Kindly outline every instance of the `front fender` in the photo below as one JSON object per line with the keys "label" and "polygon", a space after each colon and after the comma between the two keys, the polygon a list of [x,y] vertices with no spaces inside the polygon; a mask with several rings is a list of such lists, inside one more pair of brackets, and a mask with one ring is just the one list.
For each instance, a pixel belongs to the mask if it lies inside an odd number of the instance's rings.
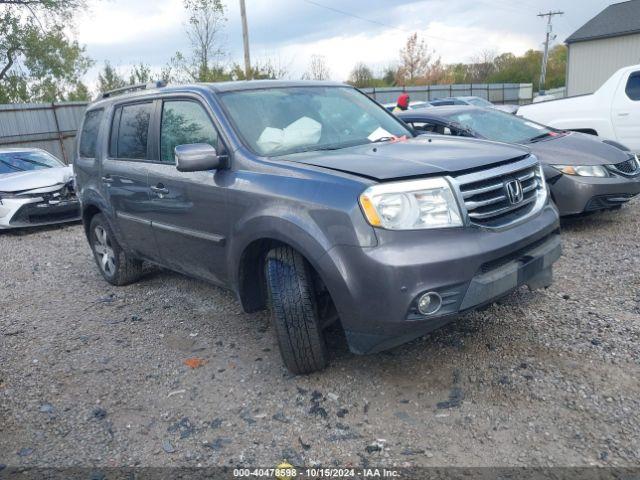
{"label": "front fender", "polygon": [[287,244],[294,248],[301,254],[316,268],[320,258],[333,246],[318,226],[312,222],[293,217],[276,216],[272,213],[256,217],[250,218],[238,226],[235,232],[231,235],[229,243],[228,268],[231,283],[236,292],[238,285],[239,267],[244,251],[254,242],[260,240],[273,240]]}

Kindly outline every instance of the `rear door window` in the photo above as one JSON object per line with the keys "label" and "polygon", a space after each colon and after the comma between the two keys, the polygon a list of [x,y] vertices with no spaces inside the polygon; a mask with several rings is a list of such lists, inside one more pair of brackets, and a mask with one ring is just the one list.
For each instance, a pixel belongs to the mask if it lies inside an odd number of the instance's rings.
{"label": "rear door window", "polygon": [[174,163],[174,148],[179,145],[201,143],[207,143],[218,150],[218,134],[211,120],[202,105],[194,101],[184,100],[170,100],[164,102],[162,114],[160,140],[160,154],[162,163]]}
{"label": "rear door window", "polygon": [[100,124],[104,113],[103,109],[97,109],[86,112],[80,138],[79,155],[86,158],[96,158],[96,146]]}
{"label": "rear door window", "polygon": [[147,159],[147,150],[149,126],[153,107],[151,102],[121,106],[117,108],[113,119],[111,140],[110,147],[110,154],[112,157],[125,159]]}
{"label": "rear door window", "polygon": [[627,95],[631,100],[636,101],[640,101],[640,71],[632,73],[629,77],[626,86],[625,91]]}

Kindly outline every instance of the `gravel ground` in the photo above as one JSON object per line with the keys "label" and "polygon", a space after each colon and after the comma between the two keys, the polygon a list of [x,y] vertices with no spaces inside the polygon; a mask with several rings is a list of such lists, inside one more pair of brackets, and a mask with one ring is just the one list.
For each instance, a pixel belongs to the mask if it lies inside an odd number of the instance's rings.
{"label": "gravel ground", "polygon": [[284,458],[295,465],[352,466],[477,466],[640,465],[640,259],[640,201],[617,212],[608,212],[564,223],[564,253],[555,270],[555,283],[550,289],[531,293],[524,288],[486,310],[469,314],[438,332],[383,354],[366,357],[351,355],[338,331],[331,335],[332,358],[329,370],[304,377],[291,376],[282,365],[267,314],[244,314],[231,293],[165,270],[151,269],[139,283],[121,288],[109,286],[98,274],[80,225],[0,233],[0,463],[12,466],[213,466],[218,465],[273,466]]}

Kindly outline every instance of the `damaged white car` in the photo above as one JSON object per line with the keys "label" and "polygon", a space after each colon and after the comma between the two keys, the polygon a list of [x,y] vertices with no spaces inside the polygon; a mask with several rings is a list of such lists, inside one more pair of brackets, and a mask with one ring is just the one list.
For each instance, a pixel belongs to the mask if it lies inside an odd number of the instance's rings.
{"label": "damaged white car", "polygon": [[46,151],[32,148],[0,149],[0,229],[25,227],[75,221],[80,219],[79,203],[74,192],[74,179],[72,166],[68,166]]}

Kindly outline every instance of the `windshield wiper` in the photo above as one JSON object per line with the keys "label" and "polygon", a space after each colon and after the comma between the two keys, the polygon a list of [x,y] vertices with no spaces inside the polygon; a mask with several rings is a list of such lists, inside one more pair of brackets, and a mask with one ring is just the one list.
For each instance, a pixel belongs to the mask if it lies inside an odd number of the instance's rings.
{"label": "windshield wiper", "polygon": [[0,162],[8,167],[13,169],[17,171],[25,171],[25,170],[20,168],[5,161],[1,159],[0,158]]}
{"label": "windshield wiper", "polygon": [[371,143],[379,143],[387,141],[390,141],[395,139],[399,137],[387,136],[383,136],[371,141]]}
{"label": "windshield wiper", "polygon": [[51,166],[44,163],[38,162],[34,160],[26,158],[20,157],[15,157],[19,160],[29,163],[47,168],[51,168]]}
{"label": "windshield wiper", "polygon": [[526,141],[530,143],[535,142],[544,138],[551,136],[552,135],[548,132],[542,134],[540,134],[529,139]]}

